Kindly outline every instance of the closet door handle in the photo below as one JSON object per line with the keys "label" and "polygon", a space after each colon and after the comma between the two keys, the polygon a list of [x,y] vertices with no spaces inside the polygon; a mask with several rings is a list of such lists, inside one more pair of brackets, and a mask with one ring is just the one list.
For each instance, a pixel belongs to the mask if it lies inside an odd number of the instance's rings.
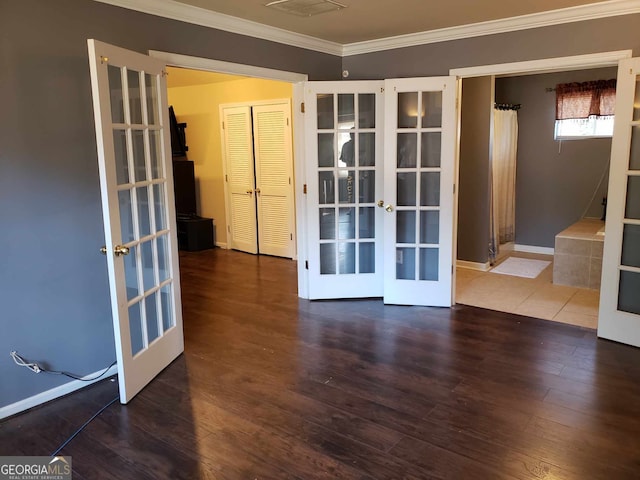
{"label": "closet door handle", "polygon": [[261,192],[260,188],[257,188],[254,190],[257,195],[259,195]]}
{"label": "closet door handle", "polygon": [[251,196],[252,194],[253,196],[253,190],[246,190],[246,193]]}

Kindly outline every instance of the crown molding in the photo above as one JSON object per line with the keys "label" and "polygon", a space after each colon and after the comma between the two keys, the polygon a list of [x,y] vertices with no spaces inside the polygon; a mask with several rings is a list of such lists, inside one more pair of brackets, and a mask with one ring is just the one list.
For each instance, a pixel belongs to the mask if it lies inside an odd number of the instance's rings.
{"label": "crown molding", "polygon": [[342,56],[349,56],[407,47],[502,33],[583,21],[616,16],[640,13],[640,0],[610,0],[603,2],[560,9],[508,18],[434,30],[347,44],[343,46]]}
{"label": "crown molding", "polygon": [[342,45],[337,43],[324,40],[247,20],[170,0],[95,0],[95,1],[150,14],[225,31],[262,39],[296,47],[307,49],[338,56],[342,56]]}
{"label": "crown molding", "polygon": [[93,0],[95,1],[180,21],[262,39],[269,41],[343,57],[387,50],[482,36],[603,18],[640,13],[640,0],[613,0],[502,19],[409,34],[341,45],[341,44],[247,20],[170,0]]}

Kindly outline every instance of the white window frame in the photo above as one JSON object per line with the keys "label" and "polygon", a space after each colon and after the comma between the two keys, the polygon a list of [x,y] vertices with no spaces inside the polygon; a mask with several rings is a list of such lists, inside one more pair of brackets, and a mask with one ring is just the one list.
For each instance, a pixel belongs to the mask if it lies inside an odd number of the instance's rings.
{"label": "white window frame", "polygon": [[[612,138],[613,134],[614,119],[614,115],[603,117],[593,115],[585,119],[576,119],[556,120],[554,128],[554,140],[578,140],[598,138]],[[592,133],[578,134],[571,134],[565,135],[559,133],[561,126],[560,122],[587,122]],[[599,120],[601,122],[610,122],[610,132],[603,134],[597,134],[598,124]]]}

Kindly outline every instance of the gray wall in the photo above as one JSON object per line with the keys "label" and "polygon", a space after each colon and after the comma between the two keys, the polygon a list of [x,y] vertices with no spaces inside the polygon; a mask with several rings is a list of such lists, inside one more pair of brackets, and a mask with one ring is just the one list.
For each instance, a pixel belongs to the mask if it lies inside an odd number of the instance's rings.
{"label": "gray wall", "polygon": [[[584,215],[599,218],[602,214],[601,202],[607,191],[611,139],[589,139],[559,142],[554,140],[555,110],[555,93],[546,92],[544,88],[551,88],[560,83],[616,78],[617,68],[610,68],[496,79],[496,103],[519,103],[523,105],[518,113],[518,124],[519,128],[516,179],[516,243],[544,247],[554,247],[555,235],[580,219]],[[598,189],[604,172],[606,177]]]}
{"label": "gray wall", "polygon": [[635,14],[520,31],[432,44],[345,57],[342,67],[348,70],[350,79],[382,79],[387,78],[438,75],[448,75],[449,69],[454,68],[511,62],[628,49],[633,49],[635,56],[640,55],[640,37],[637,33],[640,26],[640,14]]}
{"label": "gray wall", "polygon": [[305,73],[312,79],[339,79],[341,70],[341,58],[160,18],[87,0],[0,0],[0,219],[2,226],[0,239],[0,408],[64,383],[66,378],[33,373],[13,365],[8,352],[14,350],[51,368],[86,374],[108,366],[115,358],[105,257],[97,252],[104,242],[86,39],[93,38],[142,52],[153,49]]}
{"label": "gray wall", "polygon": [[482,263],[487,262],[490,224],[490,197],[489,192],[490,178],[489,174],[490,156],[490,127],[492,111],[492,85],[493,81],[491,77],[463,79],[462,92],[462,106],[459,177],[458,242],[457,258],[461,260]]}

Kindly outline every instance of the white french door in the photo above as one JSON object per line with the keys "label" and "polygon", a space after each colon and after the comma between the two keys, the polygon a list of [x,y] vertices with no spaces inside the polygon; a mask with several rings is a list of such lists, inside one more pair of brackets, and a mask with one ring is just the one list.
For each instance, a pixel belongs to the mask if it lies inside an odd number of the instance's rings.
{"label": "white french door", "polygon": [[258,253],[258,238],[256,224],[256,203],[254,197],[255,174],[254,167],[253,140],[251,107],[247,106],[221,108],[228,195],[229,199],[229,238],[230,248],[254,254]]}
{"label": "white french door", "polygon": [[384,228],[384,253],[385,263],[384,302],[392,304],[450,306],[452,301],[454,190],[456,123],[455,107],[456,89],[455,77],[435,77],[429,78],[395,79],[385,81],[385,121],[384,204],[385,215]]}
{"label": "white french door", "polygon": [[126,403],[184,350],[172,171],[164,63],[143,55],[93,40],[88,41],[105,237],[103,251],[107,258],[121,403]]}
{"label": "white french door", "polygon": [[305,88],[305,116],[307,193],[309,297],[313,299],[370,297],[383,296],[385,303],[416,305],[450,306],[452,282],[455,151],[455,77],[435,77],[364,82],[309,82]]}
{"label": "white french door", "polygon": [[612,340],[640,347],[640,57],[620,61],[618,70],[614,133],[613,137],[608,195],[599,317],[598,322],[598,336]]}
{"label": "white french door", "polygon": [[307,190],[309,295],[311,299],[373,297],[382,296],[383,277],[382,260],[382,212],[375,204],[382,194],[382,140],[383,110],[382,91],[384,83],[380,81],[349,82],[309,82],[305,87],[305,117]]}

